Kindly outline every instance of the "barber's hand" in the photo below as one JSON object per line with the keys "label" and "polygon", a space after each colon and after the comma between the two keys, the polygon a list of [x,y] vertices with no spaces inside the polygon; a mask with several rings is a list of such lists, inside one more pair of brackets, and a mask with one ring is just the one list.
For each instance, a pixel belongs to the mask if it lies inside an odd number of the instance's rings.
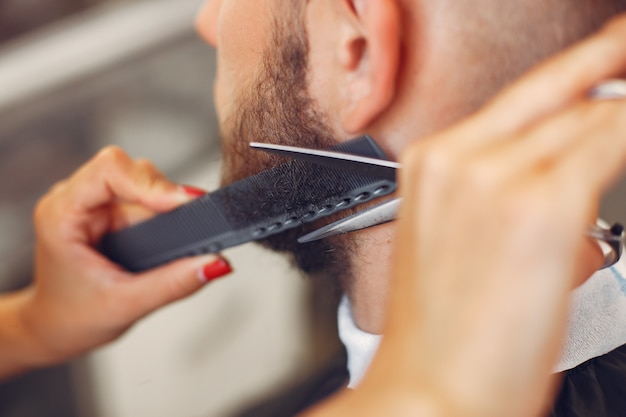
{"label": "barber's hand", "polygon": [[584,234],[595,219],[599,198],[626,168],[626,100],[590,101],[586,95],[597,83],[626,74],[626,18],[620,18],[593,37],[529,73],[473,117],[447,131],[414,144],[402,157],[401,192],[403,198],[395,250],[395,279],[389,306],[388,324],[379,354],[361,388],[373,395],[382,387],[376,383],[386,380],[385,389],[401,400],[419,392],[429,416],[534,416],[545,410],[555,387],[550,374],[559,354],[565,329],[569,290],[587,278],[603,261],[597,246]]}
{"label": "barber's hand", "polygon": [[35,282],[23,298],[23,321],[37,349],[35,361],[51,363],[66,359],[118,337],[136,321],[159,307],[193,294],[209,281],[231,272],[228,262],[213,255],[182,260],[141,274],[130,274],[102,256],[94,247],[106,232],[118,229],[160,212],[167,211],[194,198],[193,191],[170,183],[149,162],[132,160],[122,151],[116,148],[109,148],[102,151],[67,180],[56,185],[39,203],[35,215],[35,226],[37,236]]}

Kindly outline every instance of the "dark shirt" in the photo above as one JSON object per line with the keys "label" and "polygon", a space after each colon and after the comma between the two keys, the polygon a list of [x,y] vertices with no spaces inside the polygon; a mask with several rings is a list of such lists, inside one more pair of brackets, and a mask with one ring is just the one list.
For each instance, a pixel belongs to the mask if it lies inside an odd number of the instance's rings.
{"label": "dark shirt", "polygon": [[[605,355],[589,360],[570,370],[563,372],[563,382],[553,408],[547,417],[626,417],[626,344]],[[242,417],[289,417],[294,416],[339,390],[347,386],[349,374],[346,369],[346,355],[344,350],[326,368],[307,380],[295,385],[287,391],[237,416]]]}
{"label": "dark shirt", "polygon": [[626,344],[605,355],[591,359],[572,369],[564,372],[563,382],[550,417],[626,417]]}

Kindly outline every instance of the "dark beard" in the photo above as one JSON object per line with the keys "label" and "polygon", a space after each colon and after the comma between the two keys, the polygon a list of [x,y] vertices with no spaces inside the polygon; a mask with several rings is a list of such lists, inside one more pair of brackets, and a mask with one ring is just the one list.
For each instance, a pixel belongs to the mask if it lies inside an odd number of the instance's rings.
{"label": "dark beard", "polygon": [[[223,159],[222,184],[226,185],[274,167],[286,160],[276,157],[272,157],[258,151],[251,150],[248,145],[250,141],[254,141],[323,149],[337,144],[323,116],[316,111],[314,102],[307,93],[308,47],[305,29],[299,16],[295,12],[292,20],[286,24],[276,23],[272,42],[265,54],[260,74],[237,100],[237,113],[226,122],[222,134]],[[343,282],[351,276],[350,260],[351,244],[345,236],[304,244],[297,243],[297,238],[319,227],[319,223],[315,222],[269,237],[259,243],[273,250],[291,254],[296,265],[305,273],[330,276],[337,282]],[[303,188],[300,184],[314,184],[319,179],[307,177],[310,173],[294,172],[292,178],[287,178],[276,186],[282,189],[290,188],[288,194],[295,204],[303,193],[315,195],[315,190]],[[258,205],[258,201],[250,201],[254,205]]]}

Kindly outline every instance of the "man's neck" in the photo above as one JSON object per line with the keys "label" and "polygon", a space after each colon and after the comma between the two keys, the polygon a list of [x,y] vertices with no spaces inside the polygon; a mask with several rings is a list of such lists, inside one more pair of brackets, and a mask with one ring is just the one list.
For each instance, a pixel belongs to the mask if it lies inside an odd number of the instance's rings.
{"label": "man's neck", "polygon": [[350,300],[354,319],[358,327],[365,332],[381,335],[385,317],[385,306],[389,289],[392,260],[393,223],[390,224],[379,226],[359,232],[356,251],[352,256],[353,270],[353,279],[345,290]]}

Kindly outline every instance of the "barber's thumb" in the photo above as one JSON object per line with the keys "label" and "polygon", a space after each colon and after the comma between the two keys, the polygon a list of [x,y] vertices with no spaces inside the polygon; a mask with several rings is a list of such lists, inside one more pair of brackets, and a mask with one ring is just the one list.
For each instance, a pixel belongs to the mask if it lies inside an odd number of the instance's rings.
{"label": "barber's thumb", "polygon": [[211,282],[228,275],[232,272],[232,268],[226,259],[217,255],[206,255],[177,261],[159,268],[135,276],[130,289],[134,294],[130,295],[131,299],[135,300],[139,316],[143,315],[171,303],[189,296],[193,294]]}

